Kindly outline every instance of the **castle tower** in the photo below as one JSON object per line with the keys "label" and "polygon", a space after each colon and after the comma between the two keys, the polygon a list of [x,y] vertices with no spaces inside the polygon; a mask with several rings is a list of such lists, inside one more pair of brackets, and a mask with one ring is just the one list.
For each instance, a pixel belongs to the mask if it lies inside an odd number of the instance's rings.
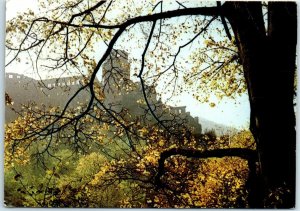
{"label": "castle tower", "polygon": [[119,50],[112,50],[112,52],[103,65],[102,72],[102,84],[106,86],[108,85],[111,86],[117,85],[121,86],[122,82],[130,80],[130,65],[128,61],[128,55],[126,52]]}

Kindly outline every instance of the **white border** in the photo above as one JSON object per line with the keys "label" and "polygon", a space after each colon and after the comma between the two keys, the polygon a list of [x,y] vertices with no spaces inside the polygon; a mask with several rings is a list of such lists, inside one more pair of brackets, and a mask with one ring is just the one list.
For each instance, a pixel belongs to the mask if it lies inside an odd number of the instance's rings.
{"label": "white border", "polygon": [[[14,209],[12,211],[34,209],[34,211],[45,210],[45,208],[5,208],[4,205],[4,162],[3,164],[4,158],[4,134],[5,112],[5,98],[4,100],[5,80],[4,74],[5,72],[5,49],[4,45],[5,39],[5,21],[6,5],[5,0],[0,0],[0,50],[0,110],[0,138],[1,142],[0,147],[0,155],[1,153],[0,162],[0,210]],[[297,63],[298,68],[297,71],[297,90],[300,91],[300,73],[299,69],[300,61],[299,48],[300,44],[299,37],[300,31],[299,27],[300,23],[300,15],[299,13],[300,9],[300,5],[299,7],[300,2],[297,0],[298,28],[298,33],[297,56],[298,54]],[[299,178],[297,177],[296,186],[296,210],[299,210],[300,204],[300,195],[299,191],[300,189]],[[300,159],[298,153],[300,150],[299,142],[300,138],[300,134],[298,132],[297,135],[297,176],[299,176]],[[296,124],[296,132],[300,127],[300,122],[299,118],[300,108],[299,109],[300,102],[300,98],[297,96],[297,103]],[[78,208],[77,211],[87,210],[83,208]],[[47,210],[55,210],[57,209],[51,208],[47,208]],[[76,209],[74,208],[59,208],[62,209]],[[117,210],[115,207],[109,210]],[[213,210],[224,210],[222,209],[210,209]],[[127,211],[131,209],[121,209]],[[103,210],[107,210],[109,209],[100,209]],[[146,209],[149,210],[155,210],[153,209]],[[237,210],[243,210],[241,209],[234,209]],[[21,4],[22,0],[19,0]],[[92,209],[95,210],[100,210],[98,209]],[[163,209],[166,210],[171,210],[169,209]],[[145,210],[144,208],[140,210]]]}

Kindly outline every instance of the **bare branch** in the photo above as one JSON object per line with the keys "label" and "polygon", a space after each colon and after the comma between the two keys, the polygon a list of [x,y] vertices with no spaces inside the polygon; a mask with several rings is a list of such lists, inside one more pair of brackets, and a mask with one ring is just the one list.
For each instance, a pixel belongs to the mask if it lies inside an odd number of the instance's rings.
{"label": "bare branch", "polygon": [[232,39],[230,32],[228,28],[228,26],[224,17],[223,10],[222,5],[221,7],[221,2],[219,1],[217,1],[217,6],[220,11],[219,13],[221,18],[222,23],[224,27],[226,34],[229,40],[231,41]]}

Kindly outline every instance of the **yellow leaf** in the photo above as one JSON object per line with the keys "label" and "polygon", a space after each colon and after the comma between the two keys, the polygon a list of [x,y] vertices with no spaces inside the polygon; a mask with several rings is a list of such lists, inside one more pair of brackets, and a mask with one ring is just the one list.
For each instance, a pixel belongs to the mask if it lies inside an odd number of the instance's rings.
{"label": "yellow leaf", "polygon": [[46,173],[48,175],[50,175],[54,172],[51,170],[47,170]]}
{"label": "yellow leaf", "polygon": [[216,104],[212,102],[208,105],[210,105],[211,108],[212,106],[212,108],[216,106]]}
{"label": "yellow leaf", "polygon": [[162,147],[164,144],[164,140],[160,140],[158,144],[160,144],[158,145]]}

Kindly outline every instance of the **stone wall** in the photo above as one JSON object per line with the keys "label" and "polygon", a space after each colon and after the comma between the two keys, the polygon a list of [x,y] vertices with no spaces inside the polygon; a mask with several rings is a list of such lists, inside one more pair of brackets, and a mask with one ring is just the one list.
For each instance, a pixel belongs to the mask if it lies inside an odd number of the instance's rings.
{"label": "stone wall", "polygon": [[[144,116],[151,122],[155,121],[144,98],[141,84],[130,80],[130,65],[128,62],[128,55],[124,52],[115,50],[103,65],[103,74],[101,83],[96,81],[100,86],[104,94],[104,104],[118,112],[125,108],[133,117]],[[84,81],[82,77],[54,78],[41,81],[30,78],[23,75],[12,73],[5,73],[6,83],[6,91],[15,103],[11,107],[6,106],[6,122],[9,122],[16,118],[16,114],[10,109],[12,107],[16,110],[21,110],[21,104],[26,104],[34,102],[39,106],[43,104],[47,106],[60,106],[62,109],[68,101],[81,86]],[[158,117],[163,120],[169,120],[176,119],[184,122],[194,129],[197,134],[201,134],[201,126],[198,117],[193,118],[186,110],[186,106],[174,107],[165,105],[158,99],[155,87],[151,86],[145,86],[146,96],[151,108]],[[70,106],[75,106],[89,101],[90,97],[89,90],[83,90],[74,100]]]}

